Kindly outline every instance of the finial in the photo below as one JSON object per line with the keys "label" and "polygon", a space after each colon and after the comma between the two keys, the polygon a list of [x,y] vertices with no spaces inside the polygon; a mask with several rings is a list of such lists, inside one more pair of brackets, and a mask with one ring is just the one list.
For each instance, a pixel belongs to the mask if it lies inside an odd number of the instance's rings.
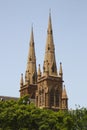
{"label": "finial", "polygon": [[31,29],[31,33],[33,33],[33,24],[32,22]]}
{"label": "finial", "polygon": [[51,7],[49,10],[49,15],[51,15]]}
{"label": "finial", "polygon": [[41,77],[41,73],[40,64],[38,66],[38,78]]}
{"label": "finial", "polygon": [[23,78],[23,73],[21,73],[21,81]]}
{"label": "finial", "polygon": [[22,88],[23,85],[23,73],[21,73],[21,77],[20,84]]}
{"label": "finial", "polygon": [[[51,7],[49,10],[49,22],[51,23]],[[53,25],[51,25],[51,26],[52,26]]]}
{"label": "finial", "polygon": [[34,39],[33,28],[33,23],[31,27],[31,32],[30,43],[31,45],[34,44]]}
{"label": "finial", "polygon": [[33,32],[33,22],[31,25],[31,29]]}
{"label": "finial", "polygon": [[49,10],[49,16],[48,27],[48,31],[47,29],[48,34],[52,34],[52,29],[51,16],[51,10]]}
{"label": "finial", "polygon": [[49,9],[49,20],[51,23],[51,9]]}
{"label": "finial", "polygon": [[62,63],[60,61],[60,67],[59,74],[62,78],[63,74],[62,67]]}
{"label": "finial", "polygon": [[62,64],[62,62],[60,62],[60,67]]}

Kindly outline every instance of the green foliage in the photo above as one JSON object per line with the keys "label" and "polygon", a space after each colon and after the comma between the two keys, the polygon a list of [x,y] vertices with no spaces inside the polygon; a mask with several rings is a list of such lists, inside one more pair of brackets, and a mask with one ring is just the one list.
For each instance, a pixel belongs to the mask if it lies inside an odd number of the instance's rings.
{"label": "green foliage", "polygon": [[[76,110],[68,111],[61,111],[55,112],[51,110],[41,109],[35,107],[34,104],[30,103],[30,104],[26,102],[30,99],[29,98],[29,95],[27,95],[17,101],[12,100],[6,101],[0,101],[0,130],[77,130],[75,129],[82,130],[87,130],[87,109],[85,108],[83,108],[77,107]],[[23,102],[24,100],[25,102]]]}

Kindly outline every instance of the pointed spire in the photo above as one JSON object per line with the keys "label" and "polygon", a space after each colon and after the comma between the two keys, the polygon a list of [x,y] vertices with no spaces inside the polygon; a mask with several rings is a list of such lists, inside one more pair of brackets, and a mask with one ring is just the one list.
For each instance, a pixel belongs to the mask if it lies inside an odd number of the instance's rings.
{"label": "pointed spire", "polygon": [[47,70],[47,65],[48,67],[48,71],[50,76],[51,75],[57,76],[57,70],[55,56],[55,50],[53,38],[52,27],[51,15],[51,11],[49,14],[48,26],[47,31],[47,32],[46,46],[45,51],[44,66],[43,64],[44,71],[44,75]]}
{"label": "pointed spire", "polygon": [[51,16],[51,11],[50,10],[49,15],[48,28],[48,33],[52,33],[52,29]]}
{"label": "pointed spire", "polygon": [[29,59],[28,58],[29,61],[34,60],[35,60],[35,54],[34,41],[34,36],[33,31],[33,27],[32,25],[31,30],[30,42],[29,49],[29,53],[28,57]]}
{"label": "pointed spire", "polygon": [[60,65],[59,76],[63,77],[61,76],[63,76],[62,64],[60,61]]}
{"label": "pointed spire", "polygon": [[41,76],[41,72],[40,65],[39,63],[38,70],[38,78],[42,77]]}
{"label": "pointed spire", "polygon": [[65,84],[64,87],[62,91],[62,99],[68,99],[66,91]]}
{"label": "pointed spire", "polygon": [[[36,58],[35,53],[34,40],[33,27],[32,25],[31,29],[31,33],[29,47],[29,52],[28,56],[27,67],[25,75],[26,76],[25,80],[25,82],[27,78],[27,81],[31,82],[30,83],[30,84],[34,84],[36,80],[37,79],[37,75],[36,64]],[[33,77],[32,75],[33,73]],[[35,81],[33,81],[34,79]]]}
{"label": "pointed spire", "polygon": [[66,92],[65,85],[64,86],[64,87],[62,91],[62,109],[68,109],[68,97]]}
{"label": "pointed spire", "polygon": [[46,51],[49,51],[47,50],[52,51],[54,52],[55,51],[53,38],[52,29],[51,15],[51,11],[49,14],[49,18],[48,23],[47,33],[46,46]]}
{"label": "pointed spire", "polygon": [[23,72],[21,75],[20,84],[21,89],[22,88],[24,83],[23,78]]}
{"label": "pointed spire", "polygon": [[30,41],[30,45],[34,44],[34,37],[33,30],[33,26],[32,24],[31,30],[31,34]]}

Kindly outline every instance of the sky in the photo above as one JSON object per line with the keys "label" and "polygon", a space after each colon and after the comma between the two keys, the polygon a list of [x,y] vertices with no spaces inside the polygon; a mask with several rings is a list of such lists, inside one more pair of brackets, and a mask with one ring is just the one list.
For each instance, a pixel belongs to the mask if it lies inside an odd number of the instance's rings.
{"label": "sky", "polygon": [[16,97],[19,97],[20,93],[19,94],[20,84],[20,77],[21,73],[25,73],[26,68],[30,37],[31,29],[32,24],[33,24],[35,47],[35,48],[37,63],[37,67],[39,63],[40,64],[42,69],[43,65],[43,64],[45,49],[47,30],[48,23],[49,9],[51,9],[52,24],[53,30],[53,35],[55,47],[55,48],[57,67],[59,71],[59,66],[60,62],[62,62],[63,70],[63,74],[64,84],[66,87],[68,98],[69,109],[74,109],[76,105],[80,105],[82,107],[87,107],[87,52],[87,0],[53,0],[55,1],[47,0],[12,0],[0,0],[0,95]]}

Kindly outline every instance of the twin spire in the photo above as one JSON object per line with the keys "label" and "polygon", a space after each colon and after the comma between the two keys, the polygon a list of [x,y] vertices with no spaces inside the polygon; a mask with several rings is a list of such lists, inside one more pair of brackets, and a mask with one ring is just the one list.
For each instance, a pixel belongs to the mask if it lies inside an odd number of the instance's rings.
{"label": "twin spire", "polygon": [[37,80],[37,76],[36,63],[35,49],[34,44],[34,40],[33,27],[31,29],[31,34],[29,46],[29,52],[28,56],[27,65],[25,76],[25,83],[35,84]]}
{"label": "twin spire", "polygon": [[52,24],[51,19],[51,13],[49,13],[49,19],[48,23],[47,36],[46,42],[45,55],[43,67],[43,72],[44,76],[48,71],[49,75],[56,76],[57,76],[57,70],[55,56],[55,50],[53,38]]}
{"label": "twin spire", "polygon": [[[31,98],[31,99],[35,99],[36,106],[43,107],[48,107],[57,110],[55,109],[63,108],[61,109],[66,109],[68,108],[67,101],[68,99],[66,91],[65,86],[63,88],[63,76],[62,63],[60,63],[60,66],[59,73],[57,72],[57,68],[55,54],[55,48],[53,36],[52,23],[51,17],[51,13],[49,13],[49,17],[47,31],[46,43],[44,59],[43,68],[43,74],[41,71],[40,65],[39,63],[38,70],[37,72],[36,63],[35,46],[34,42],[34,38],[33,27],[31,29],[31,33],[29,45],[29,50],[28,54],[27,65],[25,75],[25,80],[23,80],[23,74],[21,74],[20,87],[20,96],[22,96],[26,94],[29,94]],[[54,107],[56,108],[53,108]]]}
{"label": "twin spire", "polygon": [[[51,17],[51,13],[49,13],[49,18],[48,23],[47,34],[46,43],[45,54],[43,66],[43,76],[47,75],[47,74],[51,76],[58,76],[62,77],[63,74],[62,69],[62,65],[60,62],[60,67],[59,74],[57,74],[57,69],[55,55],[55,50],[53,37],[52,22]],[[34,39],[33,26],[31,28],[31,33],[29,47],[29,51],[28,55],[27,66],[25,74],[25,84],[35,84],[37,82],[37,78],[41,77],[41,75],[40,64],[38,69],[38,73],[37,75],[36,62],[35,47],[34,43]],[[21,82],[23,82],[23,73],[21,77]]]}

